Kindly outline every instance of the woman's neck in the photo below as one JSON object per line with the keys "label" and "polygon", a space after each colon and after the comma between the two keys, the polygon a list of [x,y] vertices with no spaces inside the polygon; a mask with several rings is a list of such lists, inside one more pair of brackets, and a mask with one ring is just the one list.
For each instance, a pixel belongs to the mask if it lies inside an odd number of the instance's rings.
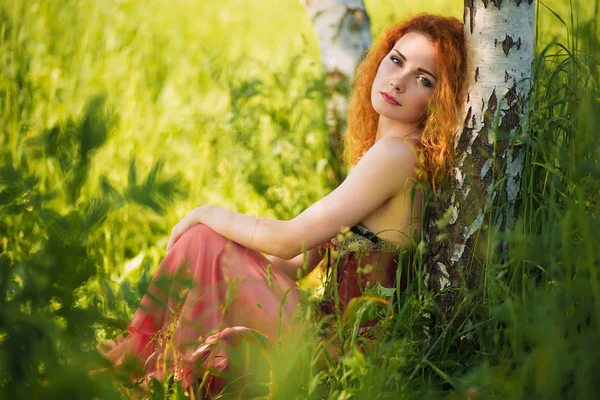
{"label": "woman's neck", "polygon": [[390,136],[410,139],[419,140],[421,133],[418,128],[418,123],[405,123],[393,120],[380,116],[378,121],[377,130],[375,141],[376,142],[384,137]]}

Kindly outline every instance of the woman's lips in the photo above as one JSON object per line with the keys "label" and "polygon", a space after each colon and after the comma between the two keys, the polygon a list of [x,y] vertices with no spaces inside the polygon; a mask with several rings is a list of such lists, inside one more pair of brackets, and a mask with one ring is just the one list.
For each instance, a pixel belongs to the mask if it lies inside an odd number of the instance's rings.
{"label": "woman's lips", "polygon": [[392,96],[385,92],[380,92],[384,100],[388,103],[392,105],[399,106],[401,105],[398,101],[393,98]]}

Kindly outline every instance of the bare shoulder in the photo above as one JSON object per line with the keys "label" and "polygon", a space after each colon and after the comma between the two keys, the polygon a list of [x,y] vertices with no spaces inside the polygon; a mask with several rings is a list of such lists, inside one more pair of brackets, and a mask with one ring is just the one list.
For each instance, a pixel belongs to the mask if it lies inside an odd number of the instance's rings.
{"label": "bare shoulder", "polygon": [[368,150],[363,157],[364,160],[381,159],[383,158],[388,162],[404,166],[405,167],[414,166],[414,165],[418,159],[418,151],[413,143],[409,140],[397,137],[386,137],[379,140],[372,146]]}

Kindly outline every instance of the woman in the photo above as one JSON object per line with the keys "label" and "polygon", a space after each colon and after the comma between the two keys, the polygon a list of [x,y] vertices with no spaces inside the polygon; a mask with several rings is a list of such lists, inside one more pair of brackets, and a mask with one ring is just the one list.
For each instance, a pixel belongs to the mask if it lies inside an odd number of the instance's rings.
{"label": "woman", "polygon": [[[128,328],[129,336],[104,345],[103,354],[117,366],[129,357],[142,362],[141,376],[161,379],[171,374],[188,389],[198,388],[199,384],[216,390],[224,385],[210,373],[229,369],[227,348],[217,345],[224,342],[236,347],[243,338],[265,349],[275,344],[291,329],[294,311],[301,298],[295,280],[314,269],[323,259],[324,248],[334,251],[327,261],[334,277],[329,279],[328,293],[337,292],[340,301],[334,306],[343,312],[351,298],[361,295],[361,289],[377,282],[384,286],[393,286],[400,254],[412,245],[412,240],[421,230],[422,194],[415,185],[427,176],[433,185],[444,175],[461,104],[466,58],[462,24],[457,19],[431,15],[418,15],[388,29],[369,52],[357,71],[350,107],[346,154],[351,166],[348,177],[338,188],[290,221],[280,221],[241,214],[210,205],[202,206],[192,211],[173,228],[167,247],[168,252],[154,276],[151,284]],[[351,227],[344,241],[337,236],[345,227]],[[333,312],[333,303],[324,302],[324,313]],[[370,271],[358,268],[368,264],[374,267]]]}

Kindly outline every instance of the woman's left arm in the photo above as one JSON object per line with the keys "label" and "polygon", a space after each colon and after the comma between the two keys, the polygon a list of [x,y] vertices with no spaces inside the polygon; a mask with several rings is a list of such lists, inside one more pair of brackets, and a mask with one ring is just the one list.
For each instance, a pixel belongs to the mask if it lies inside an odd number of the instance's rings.
{"label": "woman's left arm", "polygon": [[251,249],[289,260],[301,253],[305,249],[309,250],[336,236],[343,228],[352,226],[370,214],[392,196],[401,191],[406,192],[407,185],[413,185],[416,158],[414,152],[401,138],[383,138],[369,149],[340,186],[290,221],[281,221],[242,214],[214,206],[203,206],[191,211],[187,216],[174,227],[167,249],[169,249],[178,237],[195,224],[200,223],[207,225],[220,234],[231,240]]}
{"label": "woman's left arm", "polygon": [[280,240],[287,221],[268,219],[240,213],[212,205],[203,205],[191,211],[178,223],[172,229],[171,235],[167,245],[168,251],[181,235],[195,224],[205,224],[221,235],[243,246],[268,254],[280,257],[282,253],[281,249],[286,245]]}

